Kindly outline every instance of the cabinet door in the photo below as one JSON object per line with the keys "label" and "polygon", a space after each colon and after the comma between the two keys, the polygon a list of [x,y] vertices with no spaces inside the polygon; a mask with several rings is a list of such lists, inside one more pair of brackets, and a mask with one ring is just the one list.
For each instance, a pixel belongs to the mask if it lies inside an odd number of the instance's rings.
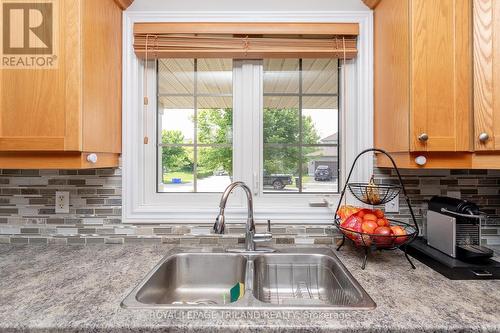
{"label": "cabinet door", "polygon": [[80,1],[60,1],[54,3],[53,22],[54,36],[53,43],[54,53],[57,57],[57,65],[51,68],[35,69],[0,69],[0,151],[81,151],[81,90],[80,85],[81,76],[79,11]]}
{"label": "cabinet door", "polygon": [[409,70],[409,54],[410,50],[409,39],[409,30],[404,27],[409,27],[409,0],[384,0],[379,3],[374,12],[374,121],[374,136],[375,146],[391,152],[409,152],[409,89],[410,85]]}
{"label": "cabinet door", "polygon": [[472,84],[471,23],[472,5],[470,0],[411,0],[410,12],[411,54],[410,121],[410,151],[467,151],[472,149]]}
{"label": "cabinet door", "polygon": [[490,0],[474,0],[474,102],[474,114],[475,132],[474,141],[476,150],[500,150],[500,1]]}
{"label": "cabinet door", "polygon": [[83,121],[82,126],[83,150],[91,152],[121,153],[121,78],[122,64],[121,60],[122,42],[121,25],[122,11],[113,1],[91,0],[85,0],[82,4],[82,42],[84,46],[82,63],[83,73]]}

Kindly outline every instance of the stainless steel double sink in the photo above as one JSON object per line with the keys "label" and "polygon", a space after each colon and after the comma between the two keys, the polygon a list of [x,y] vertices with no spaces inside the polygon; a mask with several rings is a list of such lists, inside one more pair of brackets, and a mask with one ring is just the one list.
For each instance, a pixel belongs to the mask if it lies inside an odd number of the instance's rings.
{"label": "stainless steel double sink", "polygon": [[[271,253],[228,253],[221,249],[183,249],[179,248],[168,253],[120,304],[126,308],[159,309],[199,308],[220,309],[289,309],[348,310],[374,309],[376,304],[353,277],[332,251],[326,248],[298,248],[281,250]],[[238,281],[245,284],[244,296],[235,302],[230,303],[230,290]]]}

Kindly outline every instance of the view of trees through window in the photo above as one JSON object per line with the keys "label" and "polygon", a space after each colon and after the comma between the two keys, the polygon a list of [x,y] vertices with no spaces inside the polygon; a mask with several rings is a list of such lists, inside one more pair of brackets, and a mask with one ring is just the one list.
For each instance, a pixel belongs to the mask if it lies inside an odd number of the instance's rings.
{"label": "view of trees through window", "polygon": [[263,151],[263,183],[265,192],[296,192],[325,193],[338,191],[338,63],[337,59],[265,59],[263,63],[264,77],[263,88],[264,100],[263,127],[264,131],[263,140],[264,144]]}
{"label": "view of trees through window", "polygon": [[[262,182],[265,192],[338,192],[338,109],[337,80],[338,64],[336,59],[300,60],[296,59],[263,60],[264,74],[263,149]],[[159,192],[221,192],[233,179],[233,150],[232,135],[233,131],[232,86],[232,59],[160,59],[158,63],[158,164]]]}

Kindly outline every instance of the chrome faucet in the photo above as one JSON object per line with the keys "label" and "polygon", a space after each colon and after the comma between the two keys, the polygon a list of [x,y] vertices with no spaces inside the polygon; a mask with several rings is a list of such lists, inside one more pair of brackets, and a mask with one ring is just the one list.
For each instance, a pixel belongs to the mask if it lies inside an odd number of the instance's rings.
{"label": "chrome faucet", "polygon": [[[265,233],[255,233],[255,225],[253,213],[253,202],[252,193],[249,187],[243,182],[237,181],[230,184],[225,190],[221,198],[220,204],[219,206],[220,210],[214,225],[214,231],[218,234],[224,234],[225,226],[225,217],[224,212],[228,198],[231,193],[235,188],[240,187],[243,189],[247,197],[247,204],[248,210],[246,226],[245,245],[245,251],[257,251],[255,247],[255,243],[260,242],[268,241],[272,239],[272,235],[270,231],[270,222],[268,219],[268,231]],[[262,249],[268,253],[269,249]]]}

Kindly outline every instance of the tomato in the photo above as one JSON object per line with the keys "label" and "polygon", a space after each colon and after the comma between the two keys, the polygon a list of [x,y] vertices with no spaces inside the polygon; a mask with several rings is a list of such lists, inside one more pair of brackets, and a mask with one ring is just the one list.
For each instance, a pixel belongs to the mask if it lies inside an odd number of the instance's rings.
{"label": "tomato", "polygon": [[379,219],[384,217],[384,212],[380,209],[376,209],[375,208],[374,213]]}
{"label": "tomato", "polygon": [[370,213],[366,213],[363,217],[363,221],[371,221],[376,222],[377,220],[377,216],[374,214]]}
{"label": "tomato", "polygon": [[377,220],[377,224],[378,226],[382,226],[389,227],[389,223],[387,219],[385,218],[378,218]]}
{"label": "tomato", "polygon": [[408,237],[406,237],[407,233],[405,229],[400,226],[391,226],[390,228],[395,236],[400,236],[398,237],[394,237],[394,243],[399,245],[404,243],[407,241]]}
{"label": "tomato", "polygon": [[377,227],[378,229],[378,224],[375,222],[371,220],[364,220],[361,227],[363,232],[366,233],[372,234]]}

